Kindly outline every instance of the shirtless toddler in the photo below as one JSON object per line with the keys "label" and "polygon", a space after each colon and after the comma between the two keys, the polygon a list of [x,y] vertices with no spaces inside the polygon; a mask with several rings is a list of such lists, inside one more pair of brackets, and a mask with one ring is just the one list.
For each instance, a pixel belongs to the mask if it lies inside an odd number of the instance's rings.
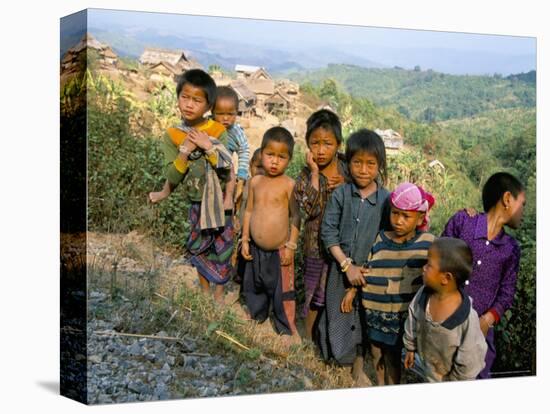
{"label": "shirtless toddler", "polygon": [[295,321],[294,256],[298,241],[300,220],[299,211],[292,196],[294,180],[284,174],[292,157],[294,142],[292,135],[283,127],[272,127],[264,134],[261,146],[261,163],[265,174],[256,176],[251,179],[246,209],[243,222],[242,245],[241,255],[247,260],[243,282],[243,295],[252,319],[263,322],[269,315],[270,303],[273,310],[274,327],[279,334],[292,335],[293,342],[299,342]]}

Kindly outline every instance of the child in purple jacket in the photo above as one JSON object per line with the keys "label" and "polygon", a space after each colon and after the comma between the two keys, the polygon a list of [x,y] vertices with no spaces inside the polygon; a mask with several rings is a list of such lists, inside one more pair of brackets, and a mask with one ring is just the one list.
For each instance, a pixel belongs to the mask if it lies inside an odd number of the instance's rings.
{"label": "child in purple jacket", "polygon": [[504,171],[491,176],[484,185],[482,195],[484,213],[470,217],[466,211],[458,211],[447,223],[442,236],[460,238],[467,243],[473,254],[473,268],[469,284],[464,291],[473,299],[473,306],[480,317],[480,327],[486,338],[488,347],[485,367],[477,378],[489,378],[491,368],[496,357],[493,326],[512,305],[515,293],[520,257],[520,248],[516,240],[505,232],[504,225],[516,230],[521,224],[525,202],[525,190],[519,180]]}

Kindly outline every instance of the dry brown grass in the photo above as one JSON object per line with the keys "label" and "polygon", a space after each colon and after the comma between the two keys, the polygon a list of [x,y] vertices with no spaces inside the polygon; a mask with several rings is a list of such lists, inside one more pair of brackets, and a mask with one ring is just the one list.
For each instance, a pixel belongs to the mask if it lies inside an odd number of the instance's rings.
{"label": "dry brown grass", "polygon": [[[261,324],[247,320],[246,315],[238,302],[238,291],[230,287],[225,294],[225,305],[219,305],[197,288],[195,268],[182,264],[165,265],[161,257],[175,258],[172,253],[162,251],[143,235],[133,232],[125,235],[88,233],[88,264],[93,267],[89,282],[91,287],[108,289],[133,301],[138,300],[150,301],[151,315],[165,314],[163,321],[169,316],[169,326],[183,326],[196,337],[208,336],[211,347],[210,352],[226,353],[228,358],[268,360],[273,366],[301,372],[312,382],[306,389],[334,389],[354,386],[348,368],[325,364],[319,357],[313,344],[304,342],[298,346],[286,346],[283,338],[275,333],[268,321]],[[154,326],[159,320],[152,317],[146,335],[167,329],[165,325]],[[221,331],[228,336],[217,335],[214,331]],[[234,342],[244,345],[245,349]],[[113,272],[116,276],[113,282]]]}

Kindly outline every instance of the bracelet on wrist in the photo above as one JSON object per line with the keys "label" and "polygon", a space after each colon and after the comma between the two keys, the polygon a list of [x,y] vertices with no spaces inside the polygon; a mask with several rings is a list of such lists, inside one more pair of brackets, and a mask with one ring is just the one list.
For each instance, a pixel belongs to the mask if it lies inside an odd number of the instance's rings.
{"label": "bracelet on wrist", "polygon": [[349,267],[353,262],[354,261],[350,258],[352,257],[346,257],[345,259],[340,262],[340,270],[341,268],[343,272],[345,272],[344,268],[347,270]]}
{"label": "bracelet on wrist", "polygon": [[353,260],[349,257],[345,257],[347,258],[340,262],[341,271],[345,273],[349,268],[353,262]]}
{"label": "bracelet on wrist", "polygon": [[180,153],[186,155],[188,155],[192,152],[184,145],[180,145],[179,147],[179,151]]}

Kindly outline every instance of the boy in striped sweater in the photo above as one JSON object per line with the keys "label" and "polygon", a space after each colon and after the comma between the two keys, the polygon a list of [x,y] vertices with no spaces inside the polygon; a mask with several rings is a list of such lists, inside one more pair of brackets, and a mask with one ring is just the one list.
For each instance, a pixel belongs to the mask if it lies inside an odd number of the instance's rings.
{"label": "boy in striped sweater", "polygon": [[[361,300],[365,313],[367,332],[377,378],[378,385],[401,383],[401,352],[403,345],[404,324],[407,316],[409,304],[422,285],[422,268],[427,260],[427,252],[434,238],[432,234],[426,232],[428,220],[426,215],[434,202],[434,198],[420,187],[410,183],[405,183],[398,186],[390,195],[390,204],[391,208],[390,219],[392,231],[380,231],[373,245],[364,272],[366,284],[362,287]],[[351,311],[353,301],[356,295],[356,288],[351,288],[346,292],[340,308],[344,312]]]}

